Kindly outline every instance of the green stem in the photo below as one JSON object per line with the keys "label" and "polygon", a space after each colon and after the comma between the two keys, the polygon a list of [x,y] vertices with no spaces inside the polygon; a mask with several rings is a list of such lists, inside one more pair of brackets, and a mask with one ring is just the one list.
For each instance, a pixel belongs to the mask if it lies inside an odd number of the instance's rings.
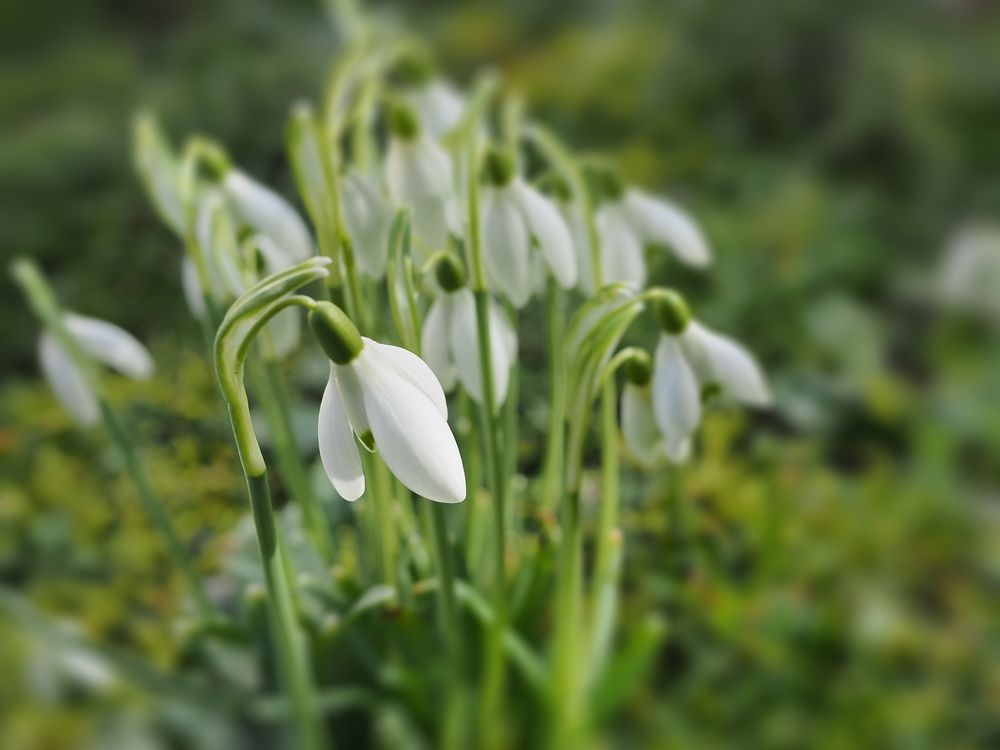
{"label": "green stem", "polygon": [[292,497],[299,507],[307,533],[326,565],[333,565],[336,561],[335,547],[332,532],[322,505],[313,488],[295,441],[287,389],[280,367],[275,361],[264,361],[261,366],[255,367],[251,364],[251,376],[270,428],[274,450],[282,476],[286,479]]}
{"label": "green stem", "polygon": [[545,464],[543,484],[543,500],[545,508],[556,509],[562,487],[562,477],[565,442],[566,382],[564,296],[551,276],[548,281],[546,301],[550,390],[550,409],[546,442]]}
{"label": "green stem", "polygon": [[316,706],[313,681],[309,665],[306,645],[298,628],[296,611],[292,595],[292,587],[284,561],[265,470],[258,475],[245,474],[268,596],[270,621],[274,634],[274,643],[281,675],[289,694],[298,737],[297,746],[311,750],[320,750],[330,745],[322,720]]}
{"label": "green stem", "polygon": [[200,578],[193,569],[185,549],[172,523],[166,510],[154,492],[144,468],[137,455],[134,441],[107,402],[101,398],[100,403],[101,415],[109,437],[122,456],[128,472],[137,488],[140,501],[154,525],[165,540],[168,553],[184,578],[203,617],[214,620],[216,613],[206,594]]}
{"label": "green stem", "polygon": [[366,477],[370,478],[372,499],[374,507],[382,574],[384,582],[395,589],[397,585],[396,554],[396,526],[393,515],[393,499],[390,494],[390,479],[384,462],[374,454],[367,453],[363,457],[364,468]]}
{"label": "green stem", "polygon": [[442,623],[448,645],[457,667],[460,663],[460,641],[461,635],[455,596],[455,582],[451,546],[449,540],[445,505],[431,501],[429,510],[432,517],[432,528],[439,574],[439,597],[442,615]]}

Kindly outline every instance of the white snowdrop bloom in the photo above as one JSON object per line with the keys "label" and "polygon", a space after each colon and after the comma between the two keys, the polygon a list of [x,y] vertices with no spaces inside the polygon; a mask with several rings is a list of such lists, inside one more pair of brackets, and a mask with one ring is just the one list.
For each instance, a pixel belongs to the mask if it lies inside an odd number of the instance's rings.
{"label": "white snowdrop bloom", "polygon": [[1000,225],[987,223],[969,225],[960,229],[949,242],[939,266],[933,289],[940,301],[949,307],[995,319],[1000,319],[1000,235]]}
{"label": "white snowdrop bloom", "polygon": [[[482,381],[474,296],[467,287],[450,292],[446,290],[436,298],[425,319],[421,335],[421,350],[426,360],[446,391],[450,391],[458,381],[477,403],[482,403]],[[510,380],[510,374],[517,357],[517,335],[503,309],[491,298],[490,303],[489,326],[493,373],[494,407],[498,407],[505,401]]]}
{"label": "white snowdrop bloom", "polygon": [[[706,239],[694,220],[676,204],[664,198],[633,188],[625,189],[614,174],[598,169],[599,202],[595,220],[600,251],[602,284],[627,282],[642,289],[647,283],[647,270],[644,251],[647,245],[664,246],[686,265],[699,268],[709,265],[711,255]],[[590,269],[590,244],[582,216],[578,218],[574,237],[577,241],[578,261]],[[581,284],[587,292],[592,292],[592,273],[583,274]]]}
{"label": "white snowdrop bloom", "polygon": [[278,245],[297,263],[313,256],[313,245],[308,228],[297,212],[283,197],[236,168],[231,168],[224,177],[222,187],[232,206],[235,214],[242,222]]}
{"label": "white snowdrop bloom", "polygon": [[392,208],[381,194],[374,182],[353,169],[348,169],[341,181],[344,218],[353,242],[356,260],[360,271],[371,279],[381,279],[385,274],[388,256],[390,231],[393,218]]}
{"label": "white snowdrop bloom", "polygon": [[433,139],[439,139],[457,126],[464,112],[466,103],[463,95],[457,88],[444,79],[437,78],[403,90],[402,95],[407,104],[413,109],[424,129]]}
{"label": "white snowdrop bloom", "polygon": [[438,143],[422,132],[414,114],[404,107],[395,106],[390,109],[389,126],[392,134],[386,155],[385,176],[390,198],[395,206],[410,206],[417,249],[425,256],[446,246],[449,232],[456,230],[452,205],[453,197],[452,166],[450,156]]}
{"label": "white snowdrop bloom", "polygon": [[668,452],[667,444],[662,436],[654,415],[652,393],[650,384],[640,385],[629,382],[623,388],[620,404],[622,437],[627,450],[641,465],[650,467],[667,458],[676,463],[686,460],[690,452],[690,438],[685,438],[675,441],[671,445],[672,453]]}
{"label": "white snowdrop bloom", "polygon": [[481,191],[483,250],[486,270],[491,284],[517,307],[525,306],[535,288],[539,288],[539,280],[536,276],[539,267],[534,258],[534,248],[537,248],[556,281],[563,288],[573,288],[577,282],[577,263],[570,231],[554,202],[513,173],[513,165],[505,155],[495,150],[488,153],[484,162],[484,175],[486,182]]}
{"label": "white snowdrop bloom", "polygon": [[461,502],[466,496],[465,474],[459,449],[447,421],[447,406],[444,391],[430,367],[413,353],[399,347],[384,345],[359,335],[357,330],[341,310],[331,303],[320,302],[309,315],[310,325],[331,360],[330,377],[321,402],[318,424],[318,441],[322,464],[334,488],[346,500],[355,501],[365,492],[365,481],[357,440],[368,450],[376,450],[399,481],[415,493],[432,500],[450,503]]}
{"label": "white snowdrop bloom", "polygon": [[[134,379],[145,379],[152,374],[154,367],[153,360],[144,346],[124,329],[105,321],[66,312],[64,316],[64,325],[84,354]],[[46,332],[40,337],[39,355],[42,371],[57,398],[64,407],[81,425],[88,426],[97,422],[100,415],[98,400],[76,362],[52,334]]]}
{"label": "white snowdrop bloom", "polygon": [[721,397],[751,406],[768,406],[771,402],[771,395],[760,367],[753,355],[744,347],[733,339],[713,331],[695,320],[691,320],[680,337],[681,348],[702,387],[714,387],[719,389]]}

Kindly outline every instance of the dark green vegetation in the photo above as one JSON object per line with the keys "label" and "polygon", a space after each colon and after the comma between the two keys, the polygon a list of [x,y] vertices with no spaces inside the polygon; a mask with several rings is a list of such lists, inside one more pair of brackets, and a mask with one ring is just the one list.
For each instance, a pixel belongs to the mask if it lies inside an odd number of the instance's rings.
{"label": "dark green vegetation", "polygon": [[[996,327],[943,313],[912,291],[933,269],[948,234],[963,217],[1000,217],[1000,101],[994,72],[1000,69],[999,19],[969,3],[919,11],[909,3],[816,3],[782,0],[772,3],[649,3],[626,14],[589,7],[557,15],[540,2],[477,6],[413,3],[409,16],[432,36],[455,78],[476,65],[493,63],[525,94],[534,114],[558,127],[573,144],[617,157],[629,177],[672,193],[702,219],[718,259],[709,277],[661,264],[654,277],[679,281],[701,318],[749,343],[772,375],[779,408],[754,420],[718,414],[708,421],[699,461],[682,476],[678,498],[657,478],[624,472],[625,586],[618,668],[595,703],[605,708],[608,736],[622,747],[989,747],[1000,741],[999,607],[1000,359]],[[175,134],[198,129],[219,138],[248,170],[293,195],[281,139],[289,105],[317,89],[334,40],[311,4],[219,3],[80,3],[55,20],[22,3],[5,5],[0,104],[6,131],[0,147],[0,216],[5,260],[16,252],[37,257],[70,307],[120,323],[151,344],[160,372],[150,383],[114,382],[111,396],[140,437],[152,478],[208,573],[238,543],[231,534],[247,506],[199,333],[179,295],[180,250],[154,216],[128,164],[128,118],[138,104],[155,107]],[[79,619],[85,632],[167,666],[192,659],[193,643],[172,633],[181,585],[100,433],[80,434],[37,380],[33,346],[37,326],[3,279],[0,414],[0,576],[45,610]],[[0,747],[60,747],[84,740],[122,718],[140,724],[148,707],[127,684],[96,700],[73,694],[47,703],[10,678],[0,685]],[[528,374],[522,380],[522,466],[537,466],[544,420],[531,395],[544,392],[542,335],[522,343]],[[415,695],[403,675],[378,727],[384,738],[436,720],[433,697]],[[33,657],[14,627],[0,620],[0,670],[11,675]],[[418,623],[401,618],[401,649],[426,650]],[[243,663],[217,644],[219,671],[237,682]],[[643,632],[663,625],[667,636],[652,654],[641,651]],[[584,512],[594,507],[596,485],[587,485]],[[308,436],[314,412],[306,408],[301,432]],[[184,714],[166,723],[177,738]]]}

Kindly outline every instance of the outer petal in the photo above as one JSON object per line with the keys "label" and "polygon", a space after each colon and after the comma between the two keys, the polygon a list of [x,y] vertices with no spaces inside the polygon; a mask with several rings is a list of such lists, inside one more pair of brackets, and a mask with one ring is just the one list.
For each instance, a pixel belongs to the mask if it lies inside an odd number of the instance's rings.
{"label": "outer petal", "polygon": [[451,358],[449,341],[450,299],[451,295],[441,294],[434,302],[425,318],[421,335],[421,351],[424,358],[446,391],[453,390],[456,380],[455,368]]}
{"label": "outer petal", "polygon": [[79,342],[81,347],[94,358],[128,376],[135,379],[143,379],[150,376],[154,369],[153,361],[147,349],[132,335],[118,326],[103,320],[68,313],[65,317],[65,324],[68,330]]}
{"label": "outer petal", "polygon": [[528,301],[531,289],[529,255],[530,240],[527,227],[509,188],[486,187],[482,191],[482,236],[486,270],[492,284],[516,306],[521,307]]}
{"label": "outer petal", "polygon": [[332,372],[336,380],[339,393],[347,415],[348,420],[355,434],[363,435],[370,430],[370,425],[364,402],[364,397],[361,382],[353,363],[346,365],[332,365]]}
{"label": "outer petal", "polygon": [[644,466],[652,466],[666,455],[666,447],[653,416],[652,401],[652,391],[649,385],[641,387],[628,382],[623,389],[620,403],[622,436],[627,450]]}
{"label": "outer petal", "polygon": [[226,175],[223,185],[237,215],[243,222],[268,237],[298,262],[313,256],[313,247],[308,229],[294,208],[278,194],[237,169],[231,169]]}
{"label": "outer petal", "polygon": [[385,273],[388,254],[389,232],[392,219],[392,211],[371,181],[352,169],[346,173],[342,182],[342,192],[345,220],[354,242],[359,270],[366,275],[379,280]]}
{"label": "outer petal", "polygon": [[465,474],[459,449],[449,426],[436,405],[408,380],[399,375],[392,364],[386,363],[383,350],[366,346],[352,365],[358,374],[363,393],[364,403],[378,451],[390,469],[403,484],[419,495],[442,502],[461,502],[466,496]]}
{"label": "outer petal", "polygon": [[573,246],[577,259],[579,288],[586,294],[590,295],[594,293],[593,282],[593,276],[591,260],[591,248],[585,221],[581,211],[577,206],[569,204],[562,204],[560,208],[571,234]]}
{"label": "outer petal", "polygon": [[600,209],[597,216],[597,228],[599,237],[602,271],[602,284],[618,282],[627,282],[641,289],[646,285],[646,268],[642,244],[621,208],[619,204],[607,204]]}
{"label": "outer petal", "polygon": [[417,242],[413,247],[420,255],[422,260],[426,260],[430,253],[445,247],[447,243],[450,223],[449,216],[449,200],[445,198],[432,197],[412,202],[413,229]]}
{"label": "outer petal", "polygon": [[464,98],[455,87],[443,80],[438,80],[404,93],[406,101],[417,113],[423,130],[433,138],[439,138],[447,133],[458,124],[465,106]]}
{"label": "outer petal", "polygon": [[365,491],[365,480],[357,446],[338,387],[336,378],[332,371],[323,395],[319,411],[318,426],[318,445],[322,464],[326,473],[334,488],[340,496],[349,501],[356,501]]}
{"label": "outer petal", "polygon": [[417,388],[435,405],[442,417],[447,419],[448,413],[447,401],[441,383],[426,362],[414,353],[404,348],[380,343],[363,336],[366,348],[370,347],[376,350],[380,362],[392,369],[395,373],[409,382]]}
{"label": "outer petal", "polygon": [[391,139],[386,157],[386,180],[391,198],[396,205],[415,204],[430,198],[443,198],[451,193],[451,161],[447,153],[437,144],[424,136],[411,141],[402,141],[397,138]]}
{"label": "outer petal", "polygon": [[691,321],[681,339],[683,348],[703,383],[715,382],[721,386],[724,394],[742,403],[754,406],[767,406],[771,401],[771,395],[760,367],[751,353],[733,339],[713,331],[696,321]]}
{"label": "outer petal", "polygon": [[554,204],[535,189],[521,180],[517,178],[512,186],[514,195],[530,231],[535,238],[557,282],[564,288],[571,288],[576,285],[578,276],[572,238],[568,227]]}
{"label": "outer petal", "polygon": [[71,357],[49,333],[42,333],[39,344],[39,358],[42,371],[59,402],[80,425],[89,426],[97,422],[100,415],[97,399]]}
{"label": "outer petal", "polygon": [[697,428],[701,415],[700,392],[694,375],[683,355],[678,340],[674,337],[662,335],[656,348],[652,384],[653,416],[669,450],[676,455],[683,444]]}
{"label": "outer petal", "polygon": [[[450,324],[450,342],[458,377],[466,391],[478,403],[482,403],[482,382],[474,296],[470,290],[462,289],[452,295],[453,309]],[[500,306],[491,300],[490,315],[490,336],[493,361],[494,407],[501,405],[505,400],[509,384],[510,370],[516,356],[517,340],[509,321]]]}
{"label": "outer petal", "polygon": [[624,198],[623,205],[631,220],[643,238],[648,242],[666,245],[683,262],[692,266],[703,267],[709,264],[711,256],[707,243],[701,231],[691,217],[677,205],[665,200],[637,190],[630,190]]}
{"label": "outer petal", "polygon": [[206,309],[201,285],[197,270],[193,261],[186,255],[182,258],[181,273],[181,285],[185,300],[192,314],[199,319],[205,315]]}

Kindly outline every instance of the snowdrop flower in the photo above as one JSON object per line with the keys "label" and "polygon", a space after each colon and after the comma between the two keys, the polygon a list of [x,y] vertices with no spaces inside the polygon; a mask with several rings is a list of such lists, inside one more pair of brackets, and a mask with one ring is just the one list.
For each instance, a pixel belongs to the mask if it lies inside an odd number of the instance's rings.
{"label": "snowdrop flower", "polygon": [[524,307],[536,286],[538,265],[533,265],[533,242],[540,250],[546,264],[561,288],[573,288],[577,281],[577,266],[570,231],[553,202],[514,173],[513,165],[508,156],[492,148],[486,155],[483,167],[484,186],[481,193],[482,209],[483,246],[486,270],[492,286],[501,292],[517,307]]}
{"label": "snowdrop flower", "polygon": [[411,110],[404,105],[392,104],[387,111],[387,121],[391,136],[385,161],[385,177],[390,197],[396,206],[410,205],[417,248],[427,255],[446,246],[449,232],[457,226],[453,198],[452,165],[448,153],[436,142],[420,130],[420,124]]}
{"label": "snowdrop flower", "polygon": [[384,276],[388,259],[389,237],[393,216],[392,209],[371,180],[353,169],[348,169],[341,182],[344,217],[352,241],[359,270],[368,277],[378,280]]}
{"label": "snowdrop flower", "polygon": [[950,241],[938,268],[934,290],[939,300],[951,308],[981,315],[988,318],[1000,319],[1000,225],[984,223],[962,227]]}
{"label": "snowdrop flower", "polygon": [[[84,355],[107,365],[133,379],[145,379],[152,374],[154,367],[153,360],[144,346],[124,329],[105,321],[72,313],[65,313],[63,320],[66,329]],[[58,400],[80,425],[87,426],[96,423],[100,416],[99,402],[86,377],[73,357],[52,334],[45,332],[40,338],[39,355],[42,371]]]}
{"label": "snowdrop flower", "polygon": [[[421,350],[428,364],[446,391],[451,391],[458,381],[477,403],[482,403],[482,380],[475,303],[472,292],[466,287],[464,271],[454,258],[444,257],[436,267],[437,279],[443,291],[434,301],[425,319],[421,335]],[[495,409],[504,402],[507,394],[511,370],[515,363],[517,352],[517,335],[506,314],[491,297],[490,303],[489,324],[492,359]]]}
{"label": "snowdrop flower", "polygon": [[[641,289],[646,285],[647,273],[644,251],[647,245],[665,246],[684,264],[695,267],[707,266],[711,258],[709,247],[701,231],[691,217],[677,205],[665,199],[634,188],[625,188],[616,175],[606,169],[591,169],[591,182],[598,201],[596,220],[600,251],[602,284],[625,281]],[[585,290],[592,292],[592,268],[589,243],[581,214],[575,220],[578,257]]]}
{"label": "snowdrop flower", "polygon": [[309,313],[310,325],[317,339],[331,360],[330,377],[321,402],[318,424],[318,439],[321,462],[334,488],[346,500],[355,501],[365,492],[365,481],[356,436],[366,450],[378,451],[393,474],[414,493],[435,501],[450,503],[461,502],[466,496],[464,468],[457,444],[447,421],[447,405],[443,389],[429,366],[413,353],[401,348],[382,344],[361,336],[341,309],[329,302],[319,302]]}
{"label": "snowdrop flower", "polygon": [[434,139],[439,139],[455,128],[461,119],[465,108],[465,99],[456,87],[436,74],[433,63],[427,54],[415,50],[397,61],[393,73],[400,86],[400,94],[406,104],[414,111],[427,134]]}
{"label": "snowdrop flower", "polygon": [[701,420],[703,397],[716,392],[720,397],[750,406],[764,406],[770,403],[770,394],[759,366],[751,354],[741,345],[693,320],[684,300],[675,293],[663,290],[652,302],[662,330],[653,359],[652,372],[647,374],[638,363],[626,371],[629,381],[622,394],[622,435],[631,453],[642,463],[651,464],[664,457],[675,463],[686,461],[691,451],[691,439]]}
{"label": "snowdrop flower", "polygon": [[234,213],[242,223],[268,238],[285,252],[295,263],[313,256],[313,246],[309,231],[304,222],[296,211],[283,197],[236,168],[230,168],[223,178],[222,187],[232,206]]}

